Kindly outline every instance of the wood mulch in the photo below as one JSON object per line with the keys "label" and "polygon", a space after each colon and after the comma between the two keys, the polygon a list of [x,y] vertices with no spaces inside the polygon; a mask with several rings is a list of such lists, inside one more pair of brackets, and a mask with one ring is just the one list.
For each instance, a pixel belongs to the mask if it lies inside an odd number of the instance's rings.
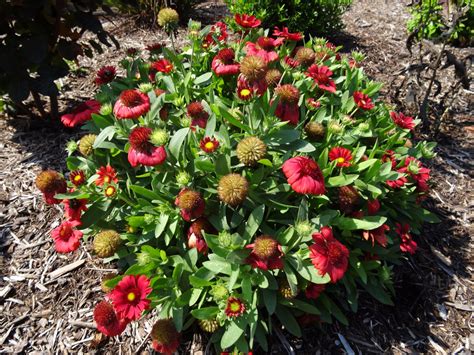
{"label": "wood mulch", "polygon": [[[103,339],[94,328],[92,316],[93,306],[104,297],[99,285],[102,276],[113,268],[92,257],[86,242],[72,255],[60,255],[55,252],[49,233],[62,220],[62,211],[57,207],[46,206],[34,185],[35,174],[46,167],[65,171],[65,143],[80,136],[78,131],[59,130],[57,125],[35,124],[21,116],[0,121],[0,265],[0,352],[15,353],[146,353],[151,351],[147,337],[152,325],[152,317],[130,325],[122,336],[112,339]],[[418,239],[419,251],[402,266],[394,268],[396,294],[394,307],[383,306],[363,294],[359,312],[349,316],[352,326],[326,325],[306,331],[302,340],[288,338],[290,346],[299,354],[352,353],[468,353],[474,348],[473,257],[474,245],[472,237],[473,202],[472,183],[472,128],[473,100],[472,91],[466,90],[459,95],[453,115],[443,126],[438,138],[437,157],[430,162],[434,184],[426,205],[440,216],[442,223],[425,227],[424,232]],[[353,6],[344,16],[346,32],[331,39],[337,44],[345,44],[346,50],[357,49],[368,55],[363,67],[375,80],[388,83],[384,90],[385,99],[392,101],[390,84],[397,80],[397,73],[412,60],[405,46],[406,37],[405,23],[409,16],[404,1],[378,0],[355,0]],[[94,91],[93,76],[96,69],[103,65],[116,64],[127,47],[141,48],[150,43],[168,40],[161,31],[138,28],[128,18],[116,18],[105,24],[121,42],[121,50],[109,49],[92,59],[83,58],[79,63],[81,69],[63,80],[61,107],[65,109],[91,96]],[[224,15],[225,8],[218,2],[209,2],[199,6],[197,14],[204,19]],[[188,334],[182,353],[198,353],[204,351],[200,334]],[[276,337],[272,342],[274,354],[285,353]],[[461,55],[472,53],[471,48],[455,51]],[[450,80],[448,71],[444,80]]]}

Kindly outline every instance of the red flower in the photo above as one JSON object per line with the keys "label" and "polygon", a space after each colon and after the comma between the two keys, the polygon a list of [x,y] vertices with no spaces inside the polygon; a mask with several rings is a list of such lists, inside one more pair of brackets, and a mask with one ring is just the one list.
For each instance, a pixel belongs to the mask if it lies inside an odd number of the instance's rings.
{"label": "red flower", "polygon": [[164,45],[163,43],[156,42],[146,46],[145,49],[149,51],[152,54],[159,54],[162,52]]}
{"label": "red flower", "polygon": [[251,83],[248,80],[243,74],[239,74],[237,82],[237,93],[240,99],[247,100],[251,98],[255,94],[261,97],[267,91],[268,85],[265,79],[256,80]]}
{"label": "red flower", "polygon": [[65,217],[71,221],[75,221],[80,222],[80,219],[83,211],[87,211],[87,206],[88,200],[86,199],[65,199],[63,201],[65,208]]}
{"label": "red flower", "polygon": [[118,182],[117,174],[114,168],[109,165],[105,166],[101,166],[97,172],[95,173],[100,176],[95,180],[95,182],[97,186],[101,186],[105,184],[109,184],[113,182],[113,183],[117,184]]}
{"label": "red flower", "polygon": [[325,289],[325,284],[316,284],[312,283],[308,285],[305,291],[305,294],[306,298],[311,299],[317,299],[320,295]]}
{"label": "red flower", "polygon": [[287,121],[292,125],[297,125],[299,121],[299,107],[297,103],[288,103],[281,101],[277,104],[277,106],[275,112],[275,116],[277,116],[282,121]]}
{"label": "red flower", "polygon": [[79,186],[83,184],[86,180],[84,171],[80,170],[74,170],[76,171],[72,171],[69,176],[70,180],[75,186]]}
{"label": "red flower", "polygon": [[235,297],[229,297],[227,301],[225,312],[228,317],[238,317],[242,315],[245,311],[245,306],[243,302],[239,299]]}
{"label": "red flower", "polygon": [[179,193],[175,200],[175,205],[181,209],[181,215],[185,221],[190,221],[197,218],[201,217],[204,213],[205,209],[205,202],[200,193],[196,191],[187,188],[183,188]]}
{"label": "red flower", "polygon": [[79,242],[83,235],[82,231],[72,229],[81,223],[74,221],[64,221],[60,226],[52,230],[51,235],[55,242],[55,248],[58,253],[68,253],[77,250],[80,244]]}
{"label": "red flower", "polygon": [[254,268],[258,268],[263,270],[282,269],[283,267],[283,262],[282,258],[283,254],[281,246],[273,237],[267,235],[263,235],[256,238],[254,243],[250,244],[245,247],[247,249],[252,249],[250,254],[245,261],[245,262],[249,264]]}
{"label": "red flower", "polygon": [[130,321],[139,319],[144,310],[148,309],[150,302],[146,297],[151,293],[152,289],[150,286],[150,281],[145,275],[127,275],[119,282],[108,296],[112,302],[115,310],[120,318]]}
{"label": "red flower", "polygon": [[307,105],[309,109],[316,109],[320,107],[321,105],[321,103],[317,100],[314,98],[308,98],[306,101]]}
{"label": "red flower", "polygon": [[148,96],[138,90],[134,89],[130,89],[128,90],[124,90],[120,95],[114,106],[114,110],[113,111],[116,117],[120,119],[135,119],[148,112],[150,108],[150,101]]}
{"label": "red flower", "polygon": [[104,194],[105,196],[111,198],[109,197],[113,197],[116,193],[117,190],[115,186],[111,185],[109,186],[105,189]]}
{"label": "red flower", "polygon": [[397,163],[394,155],[395,153],[395,152],[391,150],[387,150],[383,156],[381,158],[384,163],[390,161],[391,163],[392,169],[395,169],[397,165]]}
{"label": "red flower", "polygon": [[215,152],[218,148],[219,147],[219,143],[217,139],[209,137],[204,137],[200,142],[200,147],[203,151],[207,153],[211,153]]}
{"label": "red flower", "polygon": [[390,116],[395,124],[399,127],[403,129],[405,129],[412,130],[415,126],[415,124],[413,118],[409,116],[406,116],[402,113],[390,112]]}
{"label": "red flower", "polygon": [[61,116],[61,122],[67,127],[74,127],[83,123],[91,119],[91,115],[99,112],[101,105],[99,101],[95,100],[88,100],[74,108],[70,113]]}
{"label": "red flower", "polygon": [[97,75],[94,81],[96,85],[101,85],[106,84],[114,80],[114,79],[116,75],[116,68],[113,66],[103,66],[97,73]]}
{"label": "red flower", "polygon": [[281,31],[279,29],[276,25],[274,28],[273,36],[279,37],[292,41],[299,41],[303,39],[303,35],[300,33],[299,32],[295,33],[291,33],[288,31],[288,27],[283,27]]}
{"label": "red flower", "polygon": [[376,240],[378,244],[379,244],[384,247],[386,247],[388,240],[386,234],[385,236],[386,231],[390,230],[389,226],[385,224],[384,224],[379,227],[375,229],[367,231],[363,231],[362,235],[365,240],[371,240],[372,242],[372,247],[374,244]]}
{"label": "red flower", "polygon": [[208,48],[211,44],[215,44],[216,42],[214,38],[216,38],[220,42],[224,42],[226,41],[228,36],[227,30],[227,26],[224,22],[218,21],[211,27],[210,31],[203,41],[203,46],[204,48]]}
{"label": "red flower", "polygon": [[407,178],[403,176],[401,178],[394,180],[388,180],[387,179],[386,184],[393,189],[397,189],[404,186],[407,181]]}
{"label": "red flower", "polygon": [[261,20],[257,19],[255,16],[251,16],[246,14],[235,14],[235,20],[237,24],[243,28],[249,29],[259,27],[261,24]]}
{"label": "red flower", "polygon": [[367,95],[362,93],[362,92],[357,91],[353,93],[353,96],[354,100],[358,107],[364,110],[369,110],[375,107],[371,100]]}
{"label": "red flower", "polygon": [[107,336],[111,337],[116,336],[120,334],[126,329],[127,323],[125,320],[119,319],[113,307],[108,301],[102,301],[97,304],[93,312],[94,320],[96,323],[97,330]]}
{"label": "red flower", "polygon": [[338,167],[350,167],[352,158],[351,151],[345,148],[341,147],[335,147],[331,149],[329,153],[329,157],[330,161],[336,161]]}
{"label": "red flower", "polygon": [[302,194],[324,195],[325,191],[324,180],[321,170],[315,161],[309,157],[299,156],[288,160],[283,164],[282,169],[289,183],[295,192]]}
{"label": "red flower", "polygon": [[165,148],[162,146],[156,147],[149,141],[152,131],[150,128],[142,127],[138,127],[133,129],[129,136],[130,146],[128,153],[128,159],[132,167],[135,167],[139,164],[146,166],[154,166],[162,164],[165,162],[167,156]]}
{"label": "red flower", "polygon": [[201,217],[194,221],[189,228],[187,235],[188,239],[188,248],[197,248],[198,252],[203,254],[207,254],[208,248],[207,244],[204,238],[202,231],[206,233],[215,234],[216,232],[213,226],[209,223],[207,219]]}
{"label": "red flower", "polygon": [[157,61],[156,61],[151,64],[151,68],[155,69],[157,72],[161,72],[166,74],[170,73],[173,69],[173,64],[169,61],[166,59],[161,59]]}
{"label": "red flower", "polygon": [[311,261],[321,276],[325,275],[327,272],[329,275],[332,283],[335,283],[343,277],[347,269],[348,265],[349,251],[346,247],[333,237],[331,229],[330,233],[327,229],[325,232],[321,231],[321,233],[316,233],[312,236],[315,243],[309,247]]}
{"label": "red flower", "polygon": [[371,215],[375,215],[380,209],[380,202],[376,199],[372,200],[368,200],[367,202],[367,206],[368,214]]}
{"label": "red flower", "polygon": [[301,65],[300,64],[300,63],[295,59],[291,57],[287,56],[285,56],[283,63],[287,65],[287,66],[291,68],[295,68]]}
{"label": "red flower", "polygon": [[206,128],[207,122],[209,115],[204,109],[203,105],[199,102],[195,101],[197,102],[191,102],[187,107],[187,113],[188,115],[191,119],[191,125],[190,125],[192,130],[195,130],[196,126],[197,126],[204,129]]}
{"label": "red flower", "polygon": [[417,244],[412,238],[410,234],[409,235],[410,228],[409,224],[405,224],[401,225],[400,223],[396,223],[396,232],[399,236],[401,239],[400,248],[402,252],[407,252],[411,254],[415,253],[417,249]]}
{"label": "red flower", "polygon": [[212,69],[217,76],[221,76],[234,75],[238,74],[240,70],[240,64],[234,61],[235,54],[232,48],[225,48],[220,50],[213,60],[211,65]]}
{"label": "red flower", "polygon": [[327,91],[331,93],[336,93],[336,87],[335,83],[331,78],[333,72],[326,66],[319,66],[313,63],[308,69],[305,74],[309,77],[313,78],[315,83],[317,84],[320,89]]}
{"label": "red flower", "polygon": [[247,55],[253,55],[261,57],[267,63],[274,61],[278,59],[278,53],[274,51],[275,48],[283,43],[283,38],[275,39],[268,37],[259,37],[256,43],[251,42],[247,42],[246,47],[245,46]]}
{"label": "red flower", "polygon": [[150,335],[152,342],[152,346],[155,350],[161,354],[171,355],[175,353],[179,346],[180,333],[177,330],[174,324],[172,319],[160,319],[155,322],[152,328]]}

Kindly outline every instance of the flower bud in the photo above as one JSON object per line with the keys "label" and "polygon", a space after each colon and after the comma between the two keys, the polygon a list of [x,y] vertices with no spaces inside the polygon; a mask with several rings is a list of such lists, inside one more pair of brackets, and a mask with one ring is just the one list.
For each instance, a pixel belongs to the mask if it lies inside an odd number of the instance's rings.
{"label": "flower bud", "polygon": [[101,107],[99,113],[104,116],[106,116],[112,114],[113,110],[112,105],[109,103],[104,103]]}
{"label": "flower bud", "polygon": [[66,146],[66,151],[67,151],[69,156],[73,154],[78,148],[78,145],[76,141],[71,140],[71,141],[68,142]]}
{"label": "flower bud", "polygon": [[223,285],[219,284],[213,286],[210,292],[216,302],[226,299],[227,299],[228,295],[228,291],[226,287]]}
{"label": "flower bud", "polygon": [[307,236],[311,234],[314,228],[308,220],[303,220],[305,221],[298,221],[295,226],[295,229],[298,235],[301,236]]}
{"label": "flower bud", "polygon": [[304,130],[308,138],[312,141],[318,142],[322,142],[324,140],[326,132],[325,128],[321,123],[317,122],[308,122],[305,126]]}
{"label": "flower bud", "polygon": [[213,333],[217,331],[219,328],[219,324],[216,319],[206,319],[204,320],[198,320],[198,324],[200,328],[204,331],[209,333]]}
{"label": "flower bud", "polygon": [[167,143],[169,139],[169,135],[167,131],[164,129],[155,129],[151,134],[150,139],[151,143],[152,143],[157,146],[163,146]]}
{"label": "flower bud", "polygon": [[149,253],[143,251],[136,254],[137,260],[138,265],[143,266],[147,265],[152,262],[152,259]]}
{"label": "flower bud", "polygon": [[188,185],[191,180],[191,176],[185,171],[180,171],[176,176],[176,180],[179,186],[180,185],[182,187]]}
{"label": "flower bud", "polygon": [[141,83],[139,86],[139,91],[146,94],[147,93],[152,91],[153,89],[153,85],[150,83]]}
{"label": "flower bud", "polygon": [[338,134],[342,133],[343,129],[339,123],[335,121],[329,122],[328,129],[331,133]]}
{"label": "flower bud", "polygon": [[232,236],[228,231],[224,230],[224,231],[219,232],[218,237],[218,241],[221,247],[222,246],[223,248],[227,248],[231,246],[232,242]]}
{"label": "flower bud", "polygon": [[171,8],[164,8],[159,11],[157,18],[158,22],[158,24],[162,27],[168,32],[173,30],[176,29],[179,23],[179,16],[176,10],[175,10]]}

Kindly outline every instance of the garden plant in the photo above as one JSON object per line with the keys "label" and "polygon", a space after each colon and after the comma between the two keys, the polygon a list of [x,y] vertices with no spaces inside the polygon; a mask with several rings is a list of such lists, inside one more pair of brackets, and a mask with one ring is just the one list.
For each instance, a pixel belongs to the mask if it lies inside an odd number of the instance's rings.
{"label": "garden plant", "polygon": [[[222,21],[202,29],[197,22],[189,22],[189,43],[179,51],[172,46],[156,45],[145,51],[130,51],[120,63],[122,73],[112,66],[99,69],[95,81],[99,89],[96,96],[61,118],[67,127],[81,126],[86,132],[78,142],[68,143],[67,174],[46,169],[35,180],[47,203],[64,205],[65,221],[51,232],[58,253],[70,253],[82,246],[91,247],[96,257],[117,264],[121,272],[103,279],[104,298],[93,311],[98,331],[111,337],[120,335],[130,323],[147,317],[155,321],[150,336],[153,348],[162,353],[172,353],[179,347],[183,332],[202,328],[217,351],[244,352],[269,349],[268,337],[276,326],[297,337],[302,335],[302,329],[336,321],[347,325],[346,311],[357,311],[359,295],[366,292],[384,304],[391,304],[393,267],[417,250],[416,236],[424,222],[433,222],[437,219],[421,206],[428,190],[429,171],[419,159],[432,156],[433,144],[409,140],[418,121],[386,105],[379,97],[380,84],[366,78],[361,54],[339,55],[338,48],[320,37],[304,42],[302,33],[289,32],[287,27],[264,30],[259,19],[245,14],[236,14],[233,26],[240,29],[234,33]],[[179,18],[173,9],[163,9],[159,16],[161,26],[172,36]]]}

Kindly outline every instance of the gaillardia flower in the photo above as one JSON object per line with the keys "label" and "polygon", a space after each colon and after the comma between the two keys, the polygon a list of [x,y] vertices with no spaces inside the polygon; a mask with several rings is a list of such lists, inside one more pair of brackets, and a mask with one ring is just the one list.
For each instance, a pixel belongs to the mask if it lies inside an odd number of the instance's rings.
{"label": "gaillardia flower", "polygon": [[278,53],[274,49],[283,43],[283,39],[279,38],[275,39],[268,37],[259,37],[256,43],[251,42],[247,42],[246,47],[246,52],[248,56],[257,56],[263,59],[265,63],[269,63],[278,60]]}
{"label": "gaillardia flower", "polygon": [[283,121],[287,121],[293,125],[297,125],[299,121],[299,108],[298,104],[299,94],[299,90],[291,84],[286,84],[279,86],[275,89],[275,93],[280,99],[278,103],[275,111],[275,115]]}
{"label": "gaillardia flower", "polygon": [[197,126],[203,129],[205,129],[207,124],[207,121],[209,117],[209,115],[204,109],[204,107],[201,102],[195,101],[197,102],[191,102],[187,107],[187,114],[191,119],[191,129],[195,130],[196,125]]}
{"label": "gaillardia flower", "polygon": [[331,93],[336,93],[336,87],[335,82],[331,79],[333,72],[326,66],[319,66],[313,63],[308,69],[306,73],[307,76],[312,78],[318,87],[323,90],[327,91]]}
{"label": "gaillardia flower", "polygon": [[300,47],[297,51],[294,57],[294,59],[298,61],[299,63],[305,67],[307,67],[313,64],[315,60],[315,55],[314,51],[310,48],[306,47]]}
{"label": "gaillardia flower", "polygon": [[242,315],[245,311],[245,306],[243,302],[238,298],[234,297],[229,297],[227,301],[227,306],[226,304],[225,312],[228,317],[238,317]]}
{"label": "gaillardia flower", "polygon": [[206,254],[208,249],[208,247],[203,235],[202,230],[206,233],[215,234],[218,232],[214,228],[209,222],[206,218],[200,217],[192,223],[189,229],[187,234],[188,240],[188,247],[197,249],[199,253]]}
{"label": "gaillardia flower", "polygon": [[380,202],[376,199],[372,200],[368,200],[367,203],[367,207],[368,215],[376,215],[378,211],[379,211],[381,206]]}
{"label": "gaillardia flower", "polygon": [[248,55],[242,59],[240,65],[240,72],[244,75],[246,80],[250,83],[260,80],[264,79],[267,69],[267,65],[264,59],[258,56],[254,55]]}
{"label": "gaillardia flower", "polygon": [[372,242],[372,246],[374,246],[376,240],[378,244],[379,244],[384,247],[386,247],[388,240],[387,236],[385,235],[386,231],[390,230],[389,226],[385,224],[384,224],[379,227],[375,229],[371,230],[367,230],[362,232],[362,235],[365,240],[369,240]]}
{"label": "gaillardia flower", "polygon": [[409,233],[410,229],[410,225],[405,223],[405,224],[396,223],[396,228],[395,230],[401,240],[400,244],[400,248],[402,252],[413,254],[416,252],[417,248],[418,247],[416,242],[414,241]]}
{"label": "gaillardia flower", "polygon": [[323,195],[325,192],[324,179],[321,171],[317,163],[311,158],[303,156],[299,156],[290,159],[285,162],[282,167],[283,172],[286,177],[289,184],[295,192],[302,194]]}
{"label": "gaillardia flower", "polygon": [[345,148],[341,147],[333,147],[329,152],[329,160],[332,161],[336,161],[337,163],[337,167],[349,167],[351,164],[352,158],[351,151]]}
{"label": "gaillardia flower", "polygon": [[338,188],[338,198],[339,206],[340,210],[346,214],[349,214],[355,210],[359,201],[360,196],[357,190],[352,186],[343,186]]}
{"label": "gaillardia flower", "polygon": [[155,81],[156,73],[159,72],[166,74],[168,74],[172,71],[174,67],[172,63],[166,59],[161,59],[157,61],[156,61],[151,64],[150,69],[149,76],[151,81]]}
{"label": "gaillardia flower", "polygon": [[200,142],[200,147],[203,151],[207,153],[211,153],[215,152],[218,148],[219,147],[219,143],[217,139],[209,137],[204,137]]}
{"label": "gaillardia flower", "polygon": [[55,242],[55,248],[58,253],[68,253],[77,250],[80,244],[80,240],[84,234],[81,231],[73,229],[80,223],[76,221],[64,221],[60,226],[52,230],[51,235]]}
{"label": "gaillardia flower", "polygon": [[313,239],[316,243],[309,247],[311,261],[322,277],[328,272],[332,283],[335,283],[343,277],[347,269],[348,265],[349,251],[346,247],[333,237],[332,230],[313,234]]}
{"label": "gaillardia flower", "polygon": [[325,284],[317,284],[311,283],[306,287],[305,294],[306,298],[311,299],[317,299],[320,295],[325,289]]}
{"label": "gaillardia flower", "polygon": [[79,151],[82,155],[86,157],[90,156],[93,152],[93,146],[95,142],[95,140],[97,136],[94,134],[87,134],[82,137],[79,142]]}
{"label": "gaillardia flower", "polygon": [[372,101],[368,96],[368,95],[362,93],[362,92],[357,91],[353,93],[353,97],[355,102],[358,107],[364,110],[370,110],[375,107],[375,106]]}
{"label": "gaillardia flower", "polygon": [[136,89],[129,89],[123,91],[120,95],[114,106],[114,110],[113,111],[115,116],[120,119],[135,119],[145,114],[149,111],[150,107],[150,102],[149,97],[145,94]]}
{"label": "gaillardia flower", "polygon": [[234,58],[235,56],[234,50],[231,48],[225,48],[220,50],[217,55],[213,58],[211,66],[212,69],[217,76],[222,76],[235,75],[240,72],[240,64],[235,62]]}
{"label": "gaillardia flower", "polygon": [[152,340],[152,345],[153,349],[161,354],[169,355],[175,353],[179,346],[180,333],[177,330],[172,320],[173,319],[160,319],[155,322],[152,328],[150,335]]}
{"label": "gaillardia flower", "polygon": [[238,158],[241,163],[247,166],[253,166],[257,164],[259,160],[264,159],[266,152],[266,146],[264,142],[257,137],[249,136],[240,141],[237,146],[236,153]]}
{"label": "gaillardia flower", "polygon": [[85,174],[83,170],[75,170],[71,172],[69,176],[70,181],[76,186],[79,186],[85,183],[86,179]]}
{"label": "gaillardia flower", "polygon": [[325,139],[326,131],[325,126],[318,122],[308,122],[305,126],[304,130],[309,140],[317,142],[321,142]]}
{"label": "gaillardia flower", "polygon": [[299,41],[303,39],[303,35],[300,33],[290,33],[288,29],[288,27],[282,27],[281,31],[276,25],[273,32],[273,36],[281,38],[292,41]]}
{"label": "gaillardia flower", "polygon": [[250,255],[247,257],[245,262],[249,264],[254,268],[258,268],[264,270],[279,269],[283,269],[283,263],[282,259],[283,253],[280,244],[272,237],[268,235],[262,235],[255,239],[254,243],[248,245],[244,248],[250,249],[251,251]]}
{"label": "gaillardia flower", "polygon": [[67,189],[67,185],[66,181],[62,175],[57,172],[53,170],[47,170],[38,174],[35,181],[37,187],[43,194],[44,199],[47,204],[58,204],[63,202],[53,197],[57,194],[66,193]]}
{"label": "gaillardia flower", "polygon": [[132,167],[135,167],[140,164],[146,166],[154,166],[162,164],[165,162],[167,155],[165,148],[163,146],[155,147],[150,141],[152,131],[150,128],[142,127],[138,127],[133,129],[129,136],[130,146],[128,153],[128,159]]}
{"label": "gaillardia flower", "polygon": [[117,173],[115,169],[109,165],[105,166],[101,166],[97,172],[96,173],[99,177],[95,180],[95,184],[98,186],[107,185],[113,183],[117,184],[118,182]]}
{"label": "gaillardia flower", "polygon": [[104,66],[100,68],[94,81],[96,85],[101,85],[106,84],[114,80],[116,75],[116,68],[113,66]]}
{"label": "gaillardia flower", "polygon": [[102,231],[95,236],[93,242],[93,249],[96,254],[97,255],[102,258],[112,257],[119,248],[122,243],[120,236],[116,231],[112,230],[106,230]]}
{"label": "gaillardia flower", "polygon": [[282,77],[282,73],[277,69],[270,69],[266,72],[265,76],[265,80],[268,86],[273,87],[275,87],[280,81]]}
{"label": "gaillardia flower", "polygon": [[116,313],[113,307],[108,301],[102,301],[96,305],[93,314],[94,320],[96,324],[97,330],[107,336],[111,337],[116,336],[122,333],[125,329],[127,325],[127,321],[119,318]]}
{"label": "gaillardia flower", "polygon": [[218,194],[221,201],[233,207],[239,205],[244,202],[247,196],[248,192],[249,185],[247,179],[241,175],[232,173],[222,177],[219,181],[217,191],[218,189]]}
{"label": "gaillardia flower", "polygon": [[399,127],[403,129],[405,129],[412,130],[415,126],[415,124],[413,118],[414,117],[406,116],[402,113],[390,112],[390,116],[394,123]]}
{"label": "gaillardia flower", "polygon": [[245,29],[249,29],[259,27],[261,24],[261,20],[258,19],[254,16],[249,15],[245,14],[235,14],[235,22],[241,27]]}
{"label": "gaillardia flower", "polygon": [[139,319],[143,311],[149,307],[151,301],[146,298],[152,290],[150,286],[150,281],[145,275],[126,275],[115,287],[108,296],[112,302],[115,309],[119,317],[130,321]]}
{"label": "gaillardia flower", "polygon": [[98,113],[100,109],[101,105],[99,101],[95,100],[88,100],[76,107],[69,113],[65,114],[61,116],[61,122],[67,127],[74,127],[83,123],[91,119],[92,114]]}
{"label": "gaillardia flower", "polygon": [[72,221],[76,221],[80,222],[81,217],[82,213],[83,212],[87,211],[87,206],[88,200],[86,199],[78,199],[75,198],[71,199],[67,199],[63,200],[64,205],[65,209],[65,216],[68,220]]}
{"label": "gaillardia flower", "polygon": [[197,218],[201,217],[204,213],[205,207],[205,202],[200,193],[196,191],[192,190],[188,188],[183,188],[179,193],[175,200],[175,205],[181,209],[181,215],[185,221],[190,221]]}

